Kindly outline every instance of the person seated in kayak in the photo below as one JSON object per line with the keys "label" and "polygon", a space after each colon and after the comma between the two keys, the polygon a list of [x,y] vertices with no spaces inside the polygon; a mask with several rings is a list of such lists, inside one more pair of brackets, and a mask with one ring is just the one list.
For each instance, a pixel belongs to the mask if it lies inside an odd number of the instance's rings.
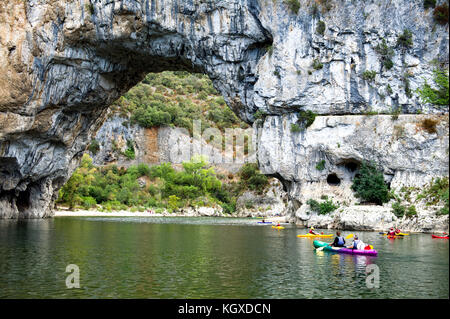
{"label": "person seated in kayak", "polygon": [[360,241],[357,235],[355,235],[353,241],[352,245],[348,246],[347,247],[347,248],[352,249],[358,249],[363,250],[366,246],[367,245],[363,243],[361,239]]}
{"label": "person seated in kayak", "polygon": [[319,234],[314,231],[314,227],[311,227],[309,231],[309,234],[317,235]]}
{"label": "person seated in kayak", "polygon": [[343,238],[338,230],[336,233],[336,236],[333,243],[329,244],[329,246],[340,247],[344,247],[345,245],[345,241],[344,236]]}
{"label": "person seated in kayak", "polygon": [[395,231],[393,227],[391,227],[389,231],[387,233],[388,236],[394,236],[395,235]]}
{"label": "person seated in kayak", "polygon": [[401,233],[401,230],[397,228],[396,230],[395,228],[395,235],[397,235]]}

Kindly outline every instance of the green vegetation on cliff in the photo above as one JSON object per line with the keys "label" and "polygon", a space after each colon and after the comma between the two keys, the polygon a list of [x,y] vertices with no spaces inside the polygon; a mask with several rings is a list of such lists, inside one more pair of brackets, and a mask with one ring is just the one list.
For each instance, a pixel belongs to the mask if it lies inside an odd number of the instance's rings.
{"label": "green vegetation on cliff", "polygon": [[352,188],[362,200],[373,203],[380,204],[388,202],[389,198],[389,193],[388,188],[385,182],[384,183],[383,173],[376,168],[375,164],[371,163],[363,162],[360,169],[358,174],[355,177],[353,181]]}
{"label": "green vegetation on cliff", "polygon": [[230,174],[227,182],[225,177],[218,175],[201,157],[182,164],[182,170],[176,170],[169,162],[150,167],[146,164],[132,165],[127,169],[118,167],[114,165],[99,167],[94,166],[89,155],[85,154],[79,167],[60,191],[57,203],[69,206],[70,209],[81,207],[86,209],[95,208],[108,211],[132,208],[132,210],[142,210],[149,209],[173,211],[183,207],[222,206],[224,213],[233,213],[236,208],[236,199],[244,190],[252,190],[261,192],[268,184],[268,178],[259,172],[256,164],[248,163],[241,168],[238,181],[233,181],[234,176]]}
{"label": "green vegetation on cliff", "polygon": [[214,88],[208,77],[202,74],[191,74],[187,72],[173,72],[168,71],[160,73],[149,73],[143,81],[134,87],[115,102],[112,107],[114,112],[130,119],[130,123],[136,123],[143,127],[149,128],[167,125],[186,128],[192,134],[193,120],[201,120],[203,130],[209,127],[216,127],[223,131],[226,128],[237,127],[248,128],[247,124],[241,121],[226,104],[224,100]]}
{"label": "green vegetation on cliff", "polygon": [[436,88],[432,88],[426,81],[422,88],[417,90],[417,92],[421,98],[425,103],[429,103],[440,106],[444,107],[449,105],[449,79],[448,70],[447,72],[441,69],[434,69],[434,83]]}
{"label": "green vegetation on cliff", "polygon": [[312,211],[314,211],[321,215],[330,213],[331,212],[335,210],[340,207],[336,204],[334,204],[332,200],[327,199],[323,200],[325,201],[319,202],[313,199],[308,199],[307,203],[310,207]]}
{"label": "green vegetation on cliff", "polygon": [[438,214],[445,215],[449,215],[449,177],[443,178],[433,178],[431,182],[430,182],[422,189],[421,193],[417,196],[417,200],[424,200],[427,206],[437,205],[441,204],[445,205],[438,212]]}

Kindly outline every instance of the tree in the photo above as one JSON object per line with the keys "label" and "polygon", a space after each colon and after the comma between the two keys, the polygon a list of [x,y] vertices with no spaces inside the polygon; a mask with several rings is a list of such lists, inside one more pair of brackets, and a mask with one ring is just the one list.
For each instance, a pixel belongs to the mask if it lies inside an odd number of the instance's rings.
{"label": "tree", "polygon": [[366,201],[375,203],[381,205],[389,200],[389,193],[388,188],[384,180],[383,173],[377,169],[374,163],[363,162],[360,169],[359,173],[355,177],[352,185],[352,189],[357,193],[360,198]]}

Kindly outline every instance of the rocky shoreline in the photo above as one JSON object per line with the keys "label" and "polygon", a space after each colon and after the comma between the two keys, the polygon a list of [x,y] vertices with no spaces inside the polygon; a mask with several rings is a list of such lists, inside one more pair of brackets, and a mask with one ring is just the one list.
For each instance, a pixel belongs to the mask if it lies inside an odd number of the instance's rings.
{"label": "rocky shoreline", "polygon": [[418,210],[417,215],[413,217],[404,216],[400,218],[395,215],[390,207],[384,206],[373,206],[357,205],[343,208],[326,215],[322,215],[312,212],[308,214],[306,211],[296,213],[290,220],[300,226],[332,229],[349,230],[360,230],[383,231],[391,227],[396,227],[406,232],[429,233],[436,233],[449,232],[449,215],[437,215],[434,210]]}
{"label": "rocky shoreline", "polygon": [[411,218],[405,216],[401,218],[396,217],[388,207],[358,205],[346,207],[326,215],[320,215],[316,213],[298,213],[293,216],[288,215],[274,216],[268,216],[261,212],[243,212],[233,215],[225,214],[215,208],[207,207],[191,208],[172,213],[165,211],[161,213],[157,213],[153,211],[137,212],[126,211],[124,210],[109,212],[102,212],[95,210],[81,210],[77,211],[59,210],[55,212],[54,217],[163,217],[215,217],[238,218],[247,218],[264,217],[267,221],[278,222],[288,222],[295,225],[300,228],[307,228],[312,226],[316,228],[346,230],[385,231],[392,226],[400,229],[405,232],[422,233],[438,233],[449,232],[449,215],[437,215],[431,210],[422,210],[418,212],[417,216]]}

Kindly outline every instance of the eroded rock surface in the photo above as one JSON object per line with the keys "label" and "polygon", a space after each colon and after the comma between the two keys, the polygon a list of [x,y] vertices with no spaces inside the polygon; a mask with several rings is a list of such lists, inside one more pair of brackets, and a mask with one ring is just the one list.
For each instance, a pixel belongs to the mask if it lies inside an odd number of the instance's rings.
{"label": "eroded rock surface", "polygon": [[[267,114],[263,127],[268,134],[283,135],[286,128],[281,127],[285,117],[293,119],[300,110],[310,110],[323,115],[359,114],[371,111],[410,113],[440,113],[438,108],[420,103],[415,90],[427,80],[432,84],[432,71],[437,63],[448,63],[448,26],[435,25],[431,10],[424,10],[422,1],[399,0],[357,1],[326,1],[332,5],[327,8],[321,5],[314,11],[313,1],[303,2],[298,13],[291,13],[284,1],[256,0],[179,0],[175,1],[159,0],[11,0],[0,4],[0,201],[0,217],[25,218],[50,216],[57,192],[75,168],[90,139],[104,121],[107,106],[143,78],[146,73],[167,70],[185,70],[207,73],[228,104],[241,118],[252,124],[255,114]],[[282,157],[272,159],[270,164],[260,157],[266,171],[296,185],[308,181],[299,179],[297,171],[288,172],[280,167],[293,168],[298,164],[282,165],[284,154],[297,161],[291,146],[302,144],[301,134],[279,144],[278,140],[258,139],[260,152],[286,146]],[[396,164],[386,166],[386,174],[401,182],[399,172],[428,174],[427,169],[400,165],[404,155],[398,151],[382,161]],[[386,70],[376,49],[384,41],[393,51],[391,69]],[[428,155],[436,151],[437,143],[418,139],[423,155],[428,162]],[[411,30],[413,43],[410,47],[397,45],[398,36],[406,29]],[[345,121],[330,133],[344,137],[356,125]],[[443,170],[435,167],[448,161],[448,153],[429,169],[431,176]],[[317,137],[338,142],[336,137],[318,133]],[[376,71],[375,77],[369,80],[363,76],[365,71]],[[370,143],[364,150],[369,154],[378,144]],[[376,132],[366,132],[367,139],[376,140]],[[322,35],[318,31],[319,20],[326,24]],[[338,166],[339,151],[332,162]],[[412,159],[404,165],[416,165]]]}

